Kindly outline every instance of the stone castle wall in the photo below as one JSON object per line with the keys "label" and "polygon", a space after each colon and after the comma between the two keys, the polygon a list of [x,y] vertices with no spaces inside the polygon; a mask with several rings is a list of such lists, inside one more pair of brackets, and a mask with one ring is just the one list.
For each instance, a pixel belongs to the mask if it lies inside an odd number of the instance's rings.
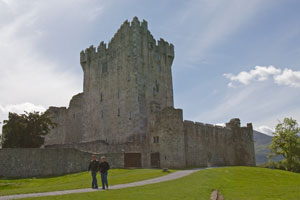
{"label": "stone castle wall", "polygon": [[103,141],[95,141],[91,142],[74,143],[64,144],[57,144],[44,146],[47,148],[72,148],[77,149],[81,151],[93,152],[101,154],[104,154],[108,152],[113,153],[117,153],[124,152],[122,153],[131,152],[141,152],[141,148],[142,150],[144,148],[144,144],[137,142],[130,142],[118,144],[108,144],[107,142]]}
{"label": "stone castle wall", "polygon": [[[239,119],[233,119],[224,127],[189,121],[183,121],[181,109],[175,109],[170,107],[163,110],[153,122],[152,139],[150,147],[152,153],[156,152],[160,152],[160,161],[161,167],[179,168],[190,167],[200,167],[223,166],[244,165],[255,166],[255,157],[252,125],[248,123],[247,127],[240,127],[240,123]],[[158,137],[159,139],[155,141],[154,137]]]}
{"label": "stone castle wall", "polygon": [[[0,149],[0,160],[6,162],[1,162],[0,169],[0,177],[13,178],[37,177],[46,176],[52,176],[61,175],[78,172],[87,171],[89,163],[90,162],[92,153],[80,151],[76,149],[56,149],[46,148],[42,149],[36,148],[8,148],[6,149]],[[124,154],[120,153],[111,153],[109,154],[96,154],[99,160],[101,156],[105,156],[107,161],[109,162],[112,168],[124,168]]]}
{"label": "stone castle wall", "polygon": [[252,127],[224,127],[201,123],[188,121],[184,121],[185,146],[186,158],[186,167],[203,166],[222,166],[245,165],[254,166],[255,164],[254,150],[253,133]]}
{"label": "stone castle wall", "polygon": [[189,121],[184,121],[185,150],[186,156],[186,165],[189,167],[193,167],[198,166],[202,167],[219,166],[233,165],[234,153],[234,146],[231,129],[224,127],[217,127],[212,125]]}

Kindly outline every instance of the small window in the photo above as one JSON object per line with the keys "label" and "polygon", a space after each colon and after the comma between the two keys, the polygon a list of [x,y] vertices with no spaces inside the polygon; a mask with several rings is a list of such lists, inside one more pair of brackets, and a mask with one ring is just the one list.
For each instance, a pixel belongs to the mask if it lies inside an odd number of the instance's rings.
{"label": "small window", "polygon": [[100,102],[103,102],[103,93],[101,91],[100,96]]}
{"label": "small window", "polygon": [[104,118],[104,114],[102,109],[101,112],[101,118]]}
{"label": "small window", "polygon": [[73,114],[73,118],[77,117],[75,116],[77,115]]}
{"label": "small window", "polygon": [[153,49],[153,43],[151,41],[149,44],[149,48],[152,49]]}
{"label": "small window", "polygon": [[127,81],[130,81],[131,78],[129,73],[128,72]]}
{"label": "small window", "polygon": [[158,64],[158,69],[160,73],[161,71],[161,64]]}
{"label": "small window", "polygon": [[107,63],[103,63],[102,66],[102,73],[106,73],[107,71]]}
{"label": "small window", "polygon": [[155,87],[157,94],[159,91],[159,84],[157,80],[156,81]]}
{"label": "small window", "polygon": [[120,108],[118,108],[118,116],[120,116]]}
{"label": "small window", "polygon": [[159,62],[160,58],[160,54],[157,54],[156,58]]}
{"label": "small window", "polygon": [[157,88],[153,87],[153,96],[157,95],[156,94],[156,89]]}
{"label": "small window", "polygon": [[132,118],[132,112],[129,112],[129,120],[133,119]]}
{"label": "small window", "polygon": [[159,136],[154,136],[153,139],[153,143],[159,143]]}
{"label": "small window", "polygon": [[118,100],[120,97],[120,90],[118,89],[117,94]]}

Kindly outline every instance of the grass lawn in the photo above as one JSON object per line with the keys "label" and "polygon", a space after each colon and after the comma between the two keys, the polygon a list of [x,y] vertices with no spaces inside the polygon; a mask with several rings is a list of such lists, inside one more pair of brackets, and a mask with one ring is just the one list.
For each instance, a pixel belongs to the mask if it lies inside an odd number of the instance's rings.
{"label": "grass lawn", "polygon": [[125,189],[104,191],[67,195],[47,197],[30,198],[30,199],[53,200],[51,199],[62,200],[72,199],[77,200],[103,200],[107,199],[112,200],[150,200],[157,199],[180,200],[208,200],[213,189],[217,189],[220,190],[226,200],[300,200],[300,174],[293,173],[279,170],[274,170],[262,168],[250,167],[225,167],[223,168],[218,168],[202,170],[184,178],[162,183]]}
{"label": "grass lawn", "polygon": [[[33,193],[51,191],[72,189],[87,188],[91,187],[91,176],[89,172],[83,172],[64,176],[45,178],[38,178],[30,179],[32,178],[22,179],[0,179],[0,196],[15,194]],[[159,169],[110,169],[109,172],[109,184],[112,185],[133,182],[153,178],[161,176],[168,174]],[[101,183],[100,175],[98,175],[98,184]]]}

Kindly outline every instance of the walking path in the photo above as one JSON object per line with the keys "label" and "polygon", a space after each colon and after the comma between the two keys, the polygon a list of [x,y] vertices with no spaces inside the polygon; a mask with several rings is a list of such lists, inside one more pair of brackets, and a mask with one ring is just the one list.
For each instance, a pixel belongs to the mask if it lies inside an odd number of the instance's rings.
{"label": "walking path", "polygon": [[[196,169],[192,169],[194,170],[187,170],[177,171],[167,175],[151,179],[136,182],[123,184],[115,185],[109,187],[109,189],[119,189],[133,187],[140,186],[157,183],[168,181],[180,178],[191,174],[198,170]],[[32,197],[51,196],[68,194],[81,193],[90,192],[101,191],[102,189],[95,190],[95,189],[88,188],[86,189],[76,189],[72,190],[56,191],[39,193],[21,194],[5,196],[0,196],[0,200],[4,200],[17,199]]]}

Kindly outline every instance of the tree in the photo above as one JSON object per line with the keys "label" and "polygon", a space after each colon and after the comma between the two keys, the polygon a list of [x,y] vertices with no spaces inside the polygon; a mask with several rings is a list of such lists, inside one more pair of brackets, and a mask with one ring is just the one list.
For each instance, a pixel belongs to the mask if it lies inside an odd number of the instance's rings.
{"label": "tree", "polygon": [[49,132],[55,125],[50,118],[49,113],[45,112],[45,113],[34,112],[30,113],[26,112],[23,114],[9,113],[8,120],[4,120],[3,127],[3,144],[2,148],[36,148],[41,147],[44,143],[44,136],[49,133]]}
{"label": "tree", "polygon": [[283,122],[279,122],[277,125],[273,134],[274,136],[272,139],[272,144],[271,142],[270,148],[272,155],[281,155],[285,158],[282,162],[282,163],[286,170],[297,172],[300,172],[300,134],[299,136],[300,131],[300,127],[298,125],[297,121],[291,118],[284,118]]}

